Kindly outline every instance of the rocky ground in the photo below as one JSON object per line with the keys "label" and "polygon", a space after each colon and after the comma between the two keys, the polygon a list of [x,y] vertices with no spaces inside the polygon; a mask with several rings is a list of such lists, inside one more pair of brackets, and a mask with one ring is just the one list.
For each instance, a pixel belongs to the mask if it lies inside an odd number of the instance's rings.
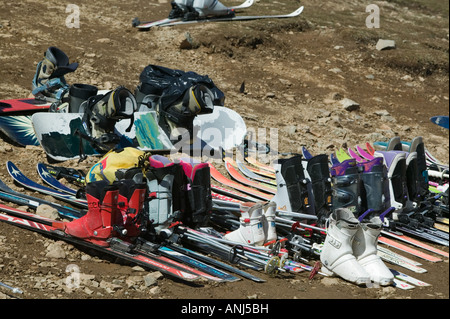
{"label": "rocky ground", "polygon": [[[226,96],[226,105],[241,114],[250,129],[278,129],[277,148],[283,152],[299,152],[303,144],[313,153],[330,153],[345,144],[349,146],[377,141],[386,141],[397,135],[406,141],[421,135],[428,150],[438,159],[448,165],[448,131],[430,123],[429,118],[435,115],[448,115],[448,63],[449,33],[448,0],[332,1],[300,1],[306,8],[300,17],[282,20],[200,24],[153,29],[147,32],[139,32],[131,26],[131,19],[138,16],[142,20],[155,20],[165,18],[170,10],[170,1],[70,1],[80,8],[80,28],[67,28],[66,20],[72,11],[66,12],[66,4],[55,0],[44,1],[24,0],[19,2],[3,2],[0,14],[0,99],[10,99],[28,96],[36,66],[49,46],[57,46],[81,66],[75,72],[66,76],[67,82],[92,84],[102,88],[113,88],[121,84],[133,91],[139,81],[139,75],[146,65],[153,64],[209,75]],[[307,273],[269,277],[260,273],[268,282],[259,284],[244,280],[235,283],[187,285],[132,265],[125,264],[88,250],[61,242],[2,223],[0,227],[0,281],[23,290],[23,295],[15,295],[0,287],[0,298],[51,299],[292,299],[449,299],[448,259],[439,263],[424,263],[427,273],[419,274],[403,271],[433,285],[406,291],[393,288],[360,288],[336,278],[316,277],[309,281]],[[21,147],[4,137],[0,141],[0,157],[3,162],[12,159],[28,176],[36,178],[35,166],[38,161],[49,161],[40,147]],[[284,1],[259,0],[243,14],[274,14],[294,11],[300,4],[299,0]],[[380,10],[380,28],[367,28],[368,4],[377,4]],[[70,286],[72,269],[78,269],[82,274],[79,288]],[[13,183],[4,166],[0,171],[0,178],[16,190],[25,191]],[[388,50],[377,50],[379,39],[394,40],[395,48]],[[80,163],[69,161],[61,164],[86,169],[95,163],[94,158]],[[239,4],[237,0],[221,1],[227,5]],[[186,46],[187,34],[194,42]],[[349,99],[354,107],[344,108]],[[239,90],[245,81],[245,91]]]}

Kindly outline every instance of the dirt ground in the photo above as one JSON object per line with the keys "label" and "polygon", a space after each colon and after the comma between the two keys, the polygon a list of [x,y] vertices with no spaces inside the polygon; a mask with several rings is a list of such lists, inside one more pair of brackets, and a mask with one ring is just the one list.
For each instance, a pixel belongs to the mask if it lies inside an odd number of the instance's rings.
{"label": "dirt ground", "polygon": [[[278,128],[278,149],[283,152],[299,152],[303,144],[314,154],[331,153],[345,143],[349,146],[377,141],[387,141],[396,134],[406,141],[421,135],[429,152],[448,166],[448,131],[431,123],[429,117],[449,114],[448,74],[449,32],[448,0],[330,1],[293,0],[285,1],[260,0],[240,15],[289,13],[304,4],[305,8],[301,16],[289,19],[200,24],[155,28],[147,32],[139,32],[130,25],[134,17],[150,21],[167,17],[171,7],[168,0],[90,1],[71,0],[80,8],[80,28],[68,28],[65,21],[73,11],[66,12],[67,4],[54,0],[43,1],[24,0],[20,1],[1,1],[0,20],[0,99],[28,97],[36,66],[49,46],[60,47],[79,68],[65,77],[68,83],[85,83],[108,89],[123,85],[133,91],[139,82],[139,75],[146,65],[153,64],[208,75],[225,94],[227,106],[241,114],[249,128]],[[428,273],[416,274],[396,266],[391,266],[432,285],[405,291],[393,288],[361,288],[338,279],[316,277],[309,281],[308,273],[284,274],[273,277],[257,273],[268,281],[259,284],[246,280],[224,284],[187,285],[163,277],[152,287],[129,284],[130,277],[144,276],[146,272],[68,244],[61,244],[67,258],[52,258],[46,256],[51,239],[2,223],[0,227],[0,281],[21,288],[25,293],[17,297],[30,299],[186,299],[178,303],[165,303],[175,313],[190,300],[223,299],[237,299],[253,302],[257,299],[278,299],[280,307],[303,307],[304,303],[294,299],[449,299],[449,270],[448,259],[438,263],[422,262]],[[37,179],[36,162],[48,160],[41,147],[19,147],[4,137],[0,142],[0,158],[3,163],[10,159],[29,176]],[[67,267],[73,263],[88,277],[80,289],[66,289],[61,282],[68,277]],[[380,10],[380,28],[367,28],[368,4],[377,4]],[[378,51],[376,45],[379,39],[395,40],[395,49]],[[0,166],[0,178],[14,189],[31,193],[13,184],[5,168]],[[341,103],[345,97],[359,103],[359,108],[353,111],[343,110]],[[72,160],[61,164],[85,169],[96,163],[94,158],[80,164]],[[10,298],[16,297],[0,287],[0,297]],[[193,46],[184,46],[187,32],[193,40]],[[225,5],[237,5],[239,0],[223,0]],[[270,317],[280,310],[271,305]],[[239,91],[245,81],[245,91]],[[322,304],[311,303],[317,309]]]}

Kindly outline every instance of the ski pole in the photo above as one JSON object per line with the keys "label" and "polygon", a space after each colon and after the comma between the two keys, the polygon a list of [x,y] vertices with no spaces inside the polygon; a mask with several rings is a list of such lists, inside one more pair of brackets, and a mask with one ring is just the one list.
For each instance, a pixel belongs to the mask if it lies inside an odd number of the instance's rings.
{"label": "ski pole", "polygon": [[10,286],[1,282],[0,281],[0,286],[2,286],[6,288],[11,290],[14,293],[22,294],[23,293],[22,290],[18,289],[20,288],[12,287]]}

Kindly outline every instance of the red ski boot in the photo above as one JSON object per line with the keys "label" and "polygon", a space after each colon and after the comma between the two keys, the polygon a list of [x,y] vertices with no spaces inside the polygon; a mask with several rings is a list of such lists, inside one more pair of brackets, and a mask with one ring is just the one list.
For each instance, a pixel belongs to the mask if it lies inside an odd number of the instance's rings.
{"label": "red ski boot", "polygon": [[133,238],[138,236],[141,232],[145,231],[149,219],[144,210],[144,204],[147,191],[147,187],[146,183],[136,183],[130,179],[128,180],[120,180],[112,185],[118,185],[119,189],[119,197],[118,204],[123,220],[123,226],[121,226],[121,234],[126,237]]}
{"label": "red ski boot", "polygon": [[108,247],[109,245],[108,239],[112,236],[114,226],[118,224],[122,224],[120,212],[118,208],[118,201],[119,191],[117,186],[113,186],[104,181],[97,181],[87,184],[86,189],[86,195],[88,203],[88,210],[86,214],[80,218],[72,221],[65,224],[65,233],[74,237],[80,238],[101,246]]}

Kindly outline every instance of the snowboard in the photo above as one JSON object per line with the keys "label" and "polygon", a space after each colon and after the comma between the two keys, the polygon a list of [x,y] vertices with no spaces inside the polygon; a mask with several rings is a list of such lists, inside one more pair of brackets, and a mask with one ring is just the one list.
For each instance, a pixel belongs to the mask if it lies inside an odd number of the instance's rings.
{"label": "snowboard", "polygon": [[[89,135],[84,123],[83,122],[84,113],[65,113],[39,112],[32,115],[31,120],[37,140],[49,157],[57,161],[62,161],[79,158],[83,154],[87,156],[96,156],[103,154],[92,146],[90,142],[74,133],[78,130],[82,134]],[[155,121],[153,112],[136,112],[134,122],[139,125],[131,125],[131,129],[127,131],[130,126],[130,119],[124,119],[117,122],[115,126],[115,132],[120,138],[117,147],[139,147],[138,139],[142,142],[145,150],[165,150],[169,149],[173,146]]]}
{"label": "snowboard", "polygon": [[[0,100],[0,131],[13,142],[21,146],[25,146],[29,145],[34,146],[39,146],[39,142],[35,135],[31,118],[34,113],[41,112],[48,112],[52,102],[34,98],[23,98],[19,99]],[[105,94],[110,90],[100,90],[97,94]]]}
{"label": "snowboard", "polygon": [[37,111],[48,110],[51,104],[47,101],[42,100],[33,98],[26,98],[24,99],[14,99],[0,100],[0,115],[24,112]]}
{"label": "snowboard", "polygon": [[32,124],[31,115],[0,115],[0,132],[2,133],[13,142],[22,146],[32,145],[33,146],[38,146],[39,142],[36,137]]}
{"label": "snowboard", "polygon": [[449,129],[449,116],[434,116],[430,118],[431,122],[444,128]]}

